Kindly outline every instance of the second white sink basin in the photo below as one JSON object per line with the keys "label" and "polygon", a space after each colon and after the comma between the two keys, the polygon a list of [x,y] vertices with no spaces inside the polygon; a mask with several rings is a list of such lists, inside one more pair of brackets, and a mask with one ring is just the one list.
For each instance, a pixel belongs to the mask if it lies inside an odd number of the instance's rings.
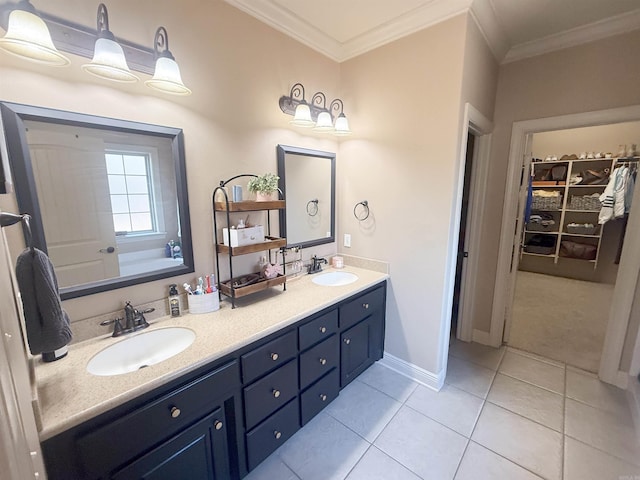
{"label": "second white sink basin", "polygon": [[342,286],[350,284],[354,282],[358,279],[358,276],[352,273],[348,272],[342,272],[334,271],[316,275],[312,280],[312,282],[318,285],[325,286]]}
{"label": "second white sink basin", "polygon": [[87,365],[87,371],[93,375],[102,376],[109,376],[127,373],[161,362],[183,351],[191,345],[195,339],[195,332],[187,328],[177,327],[169,327],[141,333],[123,340],[103,349],[90,360]]}

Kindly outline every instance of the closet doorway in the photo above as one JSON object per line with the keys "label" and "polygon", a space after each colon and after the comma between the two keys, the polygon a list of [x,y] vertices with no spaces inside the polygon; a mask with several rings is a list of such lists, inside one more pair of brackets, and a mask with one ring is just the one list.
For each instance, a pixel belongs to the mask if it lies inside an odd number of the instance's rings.
{"label": "closet doorway", "polygon": [[627,223],[629,210],[624,211],[624,194],[620,195],[623,202],[616,218],[611,218],[603,224],[598,223],[602,206],[598,198],[606,190],[610,173],[627,172],[625,183],[619,174],[621,187],[630,195],[626,197],[630,205],[634,184],[634,174],[637,168],[637,153],[633,143],[640,138],[640,122],[541,132],[531,135],[531,161],[525,159],[525,181],[530,178],[530,185],[523,185],[530,195],[521,226],[514,295],[506,341],[510,346],[550,358],[595,373],[599,369]]}

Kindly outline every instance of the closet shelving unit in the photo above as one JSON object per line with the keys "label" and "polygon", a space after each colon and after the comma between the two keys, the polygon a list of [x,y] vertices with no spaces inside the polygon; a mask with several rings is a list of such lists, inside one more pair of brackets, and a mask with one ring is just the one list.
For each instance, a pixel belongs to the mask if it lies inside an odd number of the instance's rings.
{"label": "closet shelving unit", "polygon": [[[216,256],[216,272],[219,295],[225,295],[231,299],[232,308],[235,308],[235,300],[242,297],[280,285],[286,290],[285,253],[286,239],[271,235],[271,212],[285,209],[285,200],[263,201],[246,201],[234,202],[230,201],[226,187],[230,182],[242,177],[256,177],[256,175],[248,174],[242,174],[220,182],[219,186],[215,188],[212,196],[214,232]],[[224,227],[231,229],[231,214],[245,212],[266,212],[266,223],[265,242],[234,247],[225,245],[222,232],[218,229],[218,216],[222,217]],[[267,251],[269,262],[272,262],[271,250],[277,249],[282,253],[283,259],[282,265],[283,274],[271,279],[261,278],[257,281],[244,286],[237,285],[238,279],[247,275],[234,278],[233,259],[238,256]],[[227,256],[230,279],[221,282],[220,273],[220,255]]]}
{"label": "closet shelving unit", "polygon": [[[566,180],[558,182],[554,185],[549,182],[533,182],[532,190],[559,191],[562,196],[561,206],[557,209],[532,209],[532,213],[544,213],[551,214],[555,222],[554,228],[548,231],[542,230],[528,230],[525,224],[521,244],[521,256],[527,256],[553,259],[554,263],[566,259],[593,263],[595,269],[597,265],[602,237],[602,225],[598,225],[598,216],[601,209],[584,209],[572,208],[571,197],[596,194],[601,194],[606,188],[606,183],[595,185],[569,185],[570,175],[589,170],[601,170],[607,167],[611,173],[616,166],[625,162],[638,162],[638,157],[629,157],[627,158],[612,158],[561,160],[546,162],[533,162],[532,167],[536,173],[541,169],[547,169],[555,165],[563,165],[567,166]],[[570,240],[582,243],[587,243],[596,246],[596,257],[592,261],[560,256],[560,248],[562,240]],[[556,237],[555,248],[552,253],[544,254],[525,252],[525,246],[532,235],[538,234],[551,235]],[[567,225],[572,222],[579,223],[590,223],[596,226],[596,231],[592,234],[571,233],[567,229]]]}

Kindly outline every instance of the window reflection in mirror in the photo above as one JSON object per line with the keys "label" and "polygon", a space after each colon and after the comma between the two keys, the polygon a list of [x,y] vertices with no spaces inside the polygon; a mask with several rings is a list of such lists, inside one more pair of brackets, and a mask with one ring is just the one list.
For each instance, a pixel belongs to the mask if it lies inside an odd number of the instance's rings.
{"label": "window reflection in mirror", "polygon": [[[8,152],[20,211],[33,215],[34,245],[47,252],[55,267],[62,298],[70,298],[191,272],[193,268],[181,129],[170,128],[13,104],[1,104]],[[9,135],[13,129],[20,135]]]}
{"label": "window reflection in mirror", "polygon": [[286,236],[288,246],[297,246],[308,247],[333,242],[335,238],[335,153],[300,148],[283,145],[278,145],[277,151],[278,159],[278,174],[280,178],[280,187],[283,192],[286,203],[286,209],[280,213],[280,224]]}

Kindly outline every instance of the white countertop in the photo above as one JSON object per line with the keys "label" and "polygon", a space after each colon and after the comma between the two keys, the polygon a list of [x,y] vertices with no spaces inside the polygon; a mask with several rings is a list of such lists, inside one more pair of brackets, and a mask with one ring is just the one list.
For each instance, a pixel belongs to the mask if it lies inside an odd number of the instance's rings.
{"label": "white countertop", "polygon": [[357,281],[346,286],[332,287],[319,286],[312,283],[313,275],[305,275],[288,282],[286,292],[277,287],[237,300],[235,310],[228,301],[221,302],[220,310],[206,314],[193,315],[188,313],[178,318],[165,317],[152,322],[150,327],[139,333],[158,328],[180,326],[192,329],[197,334],[194,343],[184,351],[160,363],[130,373],[105,377],[92,375],[86,371],[87,362],[102,349],[132,335],[115,338],[103,336],[70,346],[68,355],[59,361],[47,363],[38,360],[35,369],[39,411],[41,424],[40,439],[45,440],[217,359],[266,336],[388,278],[387,274],[348,266],[339,270],[355,273],[359,277]]}

